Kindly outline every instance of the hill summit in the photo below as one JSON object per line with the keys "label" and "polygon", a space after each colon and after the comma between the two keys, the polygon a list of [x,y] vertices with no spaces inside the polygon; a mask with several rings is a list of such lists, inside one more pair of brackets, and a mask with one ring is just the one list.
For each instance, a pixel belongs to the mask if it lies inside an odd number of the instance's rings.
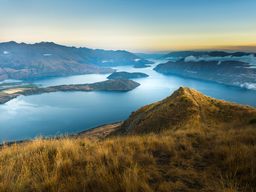
{"label": "hill summit", "polygon": [[196,90],[184,87],[181,87],[170,96],[163,100],[143,107],[137,111],[132,113],[129,118],[125,121],[121,127],[121,131],[129,134],[144,133],[149,133],[151,132],[158,133],[165,130],[188,129],[195,128],[200,129],[227,128],[251,127],[256,125],[256,109],[248,106],[244,106],[212,98],[204,95]]}

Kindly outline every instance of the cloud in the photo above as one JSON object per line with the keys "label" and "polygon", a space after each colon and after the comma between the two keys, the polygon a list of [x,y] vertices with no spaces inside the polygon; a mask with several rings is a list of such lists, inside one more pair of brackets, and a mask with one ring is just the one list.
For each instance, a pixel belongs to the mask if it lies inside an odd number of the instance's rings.
{"label": "cloud", "polygon": [[9,52],[7,51],[3,51],[4,56],[5,55],[9,54]]}
{"label": "cloud", "polygon": [[203,59],[199,58],[194,57],[196,56],[188,56],[186,57],[185,57],[184,61],[187,62],[197,62]]}
{"label": "cloud", "polygon": [[256,83],[246,83],[248,82],[240,84],[240,87],[253,90],[256,90]]}
{"label": "cloud", "polygon": [[227,56],[225,57],[215,57],[205,56],[197,57],[190,55],[192,56],[189,56],[185,57],[184,61],[187,62],[191,62],[208,61],[218,61],[218,65],[221,64],[222,61],[230,61],[230,60],[234,61],[238,61],[245,62],[251,64],[252,68],[256,67],[256,57],[252,54],[250,55],[249,55],[238,57]]}

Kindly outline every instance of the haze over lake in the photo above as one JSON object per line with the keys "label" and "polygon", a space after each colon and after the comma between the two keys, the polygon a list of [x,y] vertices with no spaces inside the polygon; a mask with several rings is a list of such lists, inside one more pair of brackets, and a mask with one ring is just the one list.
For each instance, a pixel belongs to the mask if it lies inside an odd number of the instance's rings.
{"label": "haze over lake", "polygon": [[[244,89],[237,87],[226,86],[220,84],[173,76],[166,76],[156,72],[153,69],[156,64],[150,67],[138,69],[128,66],[116,67],[117,71],[141,72],[148,74],[148,78],[135,79],[142,85],[137,88],[128,92],[64,92],[48,93],[39,95],[25,96],[20,96],[0,106],[0,122],[1,126],[0,133],[0,142],[7,141],[20,140],[32,138],[38,136],[51,136],[76,133],[104,124],[124,120],[134,111],[140,107],[162,99],[168,96],[174,91],[181,86],[187,86],[198,90],[209,96],[246,105],[256,106],[256,91]],[[91,83],[106,80],[107,74],[93,74],[91,75],[79,75],[67,77],[54,78],[35,81],[34,83],[44,87],[49,86],[67,84],[74,84]]]}

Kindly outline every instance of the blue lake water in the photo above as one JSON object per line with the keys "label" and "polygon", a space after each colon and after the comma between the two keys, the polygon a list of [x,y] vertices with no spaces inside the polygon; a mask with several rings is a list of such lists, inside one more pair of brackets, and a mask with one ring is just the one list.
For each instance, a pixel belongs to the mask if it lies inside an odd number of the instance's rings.
{"label": "blue lake water", "polygon": [[[256,91],[227,86],[219,84],[183,78],[175,76],[164,76],[152,70],[153,67],[149,68],[137,69],[130,67],[116,67],[118,71],[142,72],[147,73],[151,77],[136,80],[141,86],[129,92],[66,92],[48,93],[39,95],[25,96],[21,96],[3,105],[0,105],[0,142],[7,141],[20,140],[33,138],[39,136],[52,136],[66,134],[77,133],[90,128],[104,124],[123,120],[127,118],[132,111],[134,111],[140,107],[162,99],[168,96],[181,86],[186,86],[197,89],[205,94],[216,98],[230,101],[242,104],[246,104],[256,106]],[[47,79],[33,82],[42,86],[48,86],[66,84],[70,84],[89,83],[106,80],[107,75],[79,75],[76,76]]]}

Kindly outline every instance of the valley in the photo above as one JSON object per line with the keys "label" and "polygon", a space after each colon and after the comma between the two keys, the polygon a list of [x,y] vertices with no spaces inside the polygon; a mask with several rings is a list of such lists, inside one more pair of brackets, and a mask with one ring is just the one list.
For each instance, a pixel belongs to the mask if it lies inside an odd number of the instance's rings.
{"label": "valley", "polygon": [[[117,71],[124,71],[132,73],[139,72],[149,75],[150,77],[134,79],[141,86],[127,92],[97,91],[76,91],[54,92],[31,95],[21,95],[15,98],[7,98],[7,103],[0,105],[0,124],[5,125],[0,131],[0,141],[14,141],[34,138],[39,135],[47,137],[52,137],[70,134],[75,134],[91,128],[99,126],[103,124],[108,124],[113,122],[122,121],[128,117],[130,113],[143,106],[162,99],[169,95],[181,86],[187,86],[199,90],[205,94],[216,98],[247,105],[256,106],[256,92],[252,90],[248,90],[233,86],[227,86],[220,84],[210,82],[200,81],[195,79],[185,78],[173,75],[163,75],[152,69],[159,64],[159,61],[154,61],[157,62],[148,68],[143,68],[139,69],[132,66],[120,66],[112,68]],[[31,86],[31,83],[36,87],[43,88],[68,85],[90,84],[107,80],[107,78],[110,74],[88,74],[65,77],[59,77],[42,79],[31,82],[19,82],[20,85],[15,84],[14,88],[18,86]]]}
{"label": "valley", "polygon": [[131,0],[127,1],[117,0],[72,0],[0,0],[0,192],[256,192],[256,29],[255,25],[256,13],[256,0],[251,0],[192,0]]}

